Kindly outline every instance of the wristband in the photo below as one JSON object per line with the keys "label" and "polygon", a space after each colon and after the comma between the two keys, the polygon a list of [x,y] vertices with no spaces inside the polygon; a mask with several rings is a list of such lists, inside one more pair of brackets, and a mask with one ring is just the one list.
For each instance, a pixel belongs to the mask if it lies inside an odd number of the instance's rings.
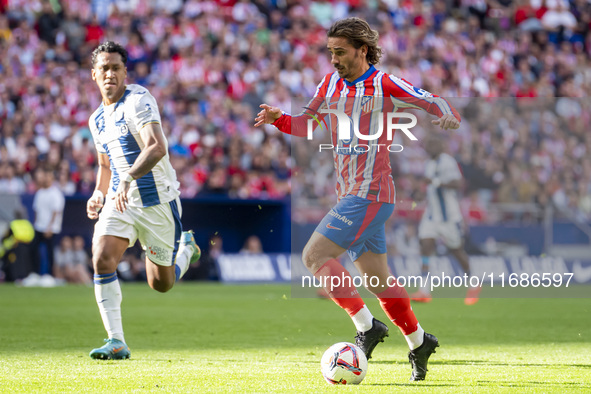
{"label": "wristband", "polygon": [[131,182],[135,180],[129,173],[122,173],[120,177],[123,182],[131,183]]}

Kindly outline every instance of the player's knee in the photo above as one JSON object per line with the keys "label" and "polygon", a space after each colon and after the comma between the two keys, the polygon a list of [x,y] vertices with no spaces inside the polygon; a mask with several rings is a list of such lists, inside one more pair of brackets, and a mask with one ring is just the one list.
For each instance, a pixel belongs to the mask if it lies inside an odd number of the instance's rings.
{"label": "player's knee", "polygon": [[388,289],[391,285],[389,282],[390,277],[381,275],[369,275],[367,280],[364,283],[365,288],[373,294],[379,298],[381,293],[382,295],[386,291],[390,290],[389,293],[397,291],[396,289]]}
{"label": "player's knee", "polygon": [[318,249],[308,243],[304,248],[302,255],[302,260],[307,269],[314,274],[319,269],[321,264],[319,262],[321,257],[317,250]]}
{"label": "player's knee", "polygon": [[421,254],[425,256],[429,256],[433,254],[435,251],[436,245],[429,242],[422,242],[420,246],[421,252]]}
{"label": "player's knee", "polygon": [[367,290],[376,296],[377,296],[385,290],[383,289],[387,286],[384,281],[384,284],[370,285],[372,284],[366,284],[365,287]]}
{"label": "player's knee", "polygon": [[94,253],[92,260],[93,266],[95,273],[101,273],[112,272],[117,269],[118,261],[114,257],[103,253]]}

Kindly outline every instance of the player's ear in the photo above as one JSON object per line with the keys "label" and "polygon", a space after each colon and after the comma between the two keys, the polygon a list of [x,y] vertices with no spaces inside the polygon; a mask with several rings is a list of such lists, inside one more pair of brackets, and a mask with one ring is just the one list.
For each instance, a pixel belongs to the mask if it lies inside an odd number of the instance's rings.
{"label": "player's ear", "polygon": [[91,70],[91,76],[93,81],[96,81],[95,69],[93,67]]}

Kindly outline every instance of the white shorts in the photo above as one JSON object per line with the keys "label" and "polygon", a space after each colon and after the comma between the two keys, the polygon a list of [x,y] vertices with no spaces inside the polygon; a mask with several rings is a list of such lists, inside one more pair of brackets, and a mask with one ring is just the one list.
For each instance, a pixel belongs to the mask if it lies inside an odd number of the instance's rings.
{"label": "white shorts", "polygon": [[115,201],[108,197],[100,213],[98,221],[95,226],[93,240],[106,235],[110,235],[128,239],[130,248],[139,239],[148,259],[158,265],[169,266],[173,265],[177,255],[182,228],[180,219],[182,212],[180,201],[178,198],[172,201],[148,207],[132,207],[128,205],[126,209],[122,214],[115,209]]}
{"label": "white shorts", "polygon": [[419,239],[436,239],[438,238],[442,240],[447,248],[452,249],[458,249],[462,244],[462,236],[463,234],[461,222],[439,222],[430,220],[423,216],[418,229],[418,235]]}

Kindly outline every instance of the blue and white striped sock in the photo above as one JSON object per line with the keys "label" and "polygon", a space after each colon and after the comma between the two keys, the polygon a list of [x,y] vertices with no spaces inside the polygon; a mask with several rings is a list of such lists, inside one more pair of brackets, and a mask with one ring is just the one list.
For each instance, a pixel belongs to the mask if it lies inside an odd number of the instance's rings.
{"label": "blue and white striped sock", "polygon": [[116,271],[108,274],[94,275],[95,295],[103,323],[109,338],[115,338],[125,343],[122,325],[121,310],[122,294]]}

